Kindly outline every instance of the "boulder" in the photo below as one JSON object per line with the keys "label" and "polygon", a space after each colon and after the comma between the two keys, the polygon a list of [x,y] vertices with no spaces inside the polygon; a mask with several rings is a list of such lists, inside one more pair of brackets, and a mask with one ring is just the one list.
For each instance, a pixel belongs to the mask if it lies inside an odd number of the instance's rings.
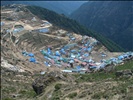
{"label": "boulder", "polygon": [[115,73],[116,77],[119,77],[123,75],[123,72],[122,71],[118,71]]}
{"label": "boulder", "polygon": [[37,95],[41,94],[43,92],[44,86],[42,85],[38,85],[34,83],[33,82],[32,86]]}

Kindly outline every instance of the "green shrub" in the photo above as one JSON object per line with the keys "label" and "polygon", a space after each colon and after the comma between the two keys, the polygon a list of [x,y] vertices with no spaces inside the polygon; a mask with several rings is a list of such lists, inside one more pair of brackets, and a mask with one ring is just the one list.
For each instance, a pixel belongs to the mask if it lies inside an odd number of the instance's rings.
{"label": "green shrub", "polygon": [[103,94],[100,92],[99,93],[95,93],[92,97],[94,99],[100,99]]}
{"label": "green shrub", "polygon": [[77,96],[77,92],[75,92],[68,95],[69,98],[73,98]]}
{"label": "green shrub", "polygon": [[58,91],[61,87],[62,84],[56,84],[55,87],[55,91]]}
{"label": "green shrub", "polygon": [[36,93],[32,90],[26,92],[28,97],[35,97],[36,95]]}
{"label": "green shrub", "polygon": [[25,93],[26,95],[26,91],[24,90],[20,90],[19,93],[24,95]]}
{"label": "green shrub", "polygon": [[129,100],[133,100],[133,96],[130,96],[126,99]]}
{"label": "green shrub", "polygon": [[56,96],[51,99],[52,100],[59,100],[61,99],[57,96]]}
{"label": "green shrub", "polygon": [[35,97],[36,95],[36,93],[32,90],[27,90],[29,91],[23,90],[22,90],[18,92],[24,96],[29,97]]}
{"label": "green shrub", "polygon": [[[51,100],[60,100],[61,92],[60,90],[56,91],[58,90],[55,90],[52,95],[52,96]],[[58,86],[58,85],[57,84],[57,86]]]}

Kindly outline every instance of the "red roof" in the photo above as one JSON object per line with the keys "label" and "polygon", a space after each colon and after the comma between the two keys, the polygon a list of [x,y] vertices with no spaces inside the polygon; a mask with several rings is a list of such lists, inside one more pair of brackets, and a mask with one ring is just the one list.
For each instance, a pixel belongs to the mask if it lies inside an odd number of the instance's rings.
{"label": "red roof", "polygon": [[70,65],[66,63],[62,63],[63,66],[65,67],[70,66]]}
{"label": "red roof", "polygon": [[82,62],[82,66],[83,64],[84,66],[88,64],[86,62]]}
{"label": "red roof", "polygon": [[51,45],[47,45],[47,47],[51,48],[53,46]]}
{"label": "red roof", "polygon": [[77,59],[74,59],[75,62],[81,62]]}
{"label": "red roof", "polygon": [[87,48],[84,46],[82,46],[82,48]]}
{"label": "red roof", "polygon": [[90,63],[88,64],[91,66],[96,66],[96,64]]}
{"label": "red roof", "polygon": [[54,60],[50,60],[51,63],[54,64]]}

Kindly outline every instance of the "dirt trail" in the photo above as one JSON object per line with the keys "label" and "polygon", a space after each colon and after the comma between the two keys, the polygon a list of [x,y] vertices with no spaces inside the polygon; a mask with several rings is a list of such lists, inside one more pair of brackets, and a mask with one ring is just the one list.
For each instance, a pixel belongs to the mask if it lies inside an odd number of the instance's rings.
{"label": "dirt trail", "polygon": [[14,11],[1,11],[1,14],[6,13],[12,13]]}

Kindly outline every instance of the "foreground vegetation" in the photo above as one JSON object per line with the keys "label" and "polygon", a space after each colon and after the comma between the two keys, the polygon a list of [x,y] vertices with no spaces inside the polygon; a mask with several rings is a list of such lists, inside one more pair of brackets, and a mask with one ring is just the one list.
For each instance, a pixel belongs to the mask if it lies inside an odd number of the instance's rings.
{"label": "foreground vegetation", "polygon": [[[43,94],[37,96],[33,89],[32,88],[32,83],[34,79],[40,76],[39,74],[35,74],[33,75],[29,73],[23,73],[13,72],[6,69],[2,68],[2,89],[1,87],[2,93],[2,100],[47,100],[64,100],[65,98],[76,99],[78,100],[79,98],[86,99],[100,99],[102,98],[111,100],[116,98],[119,94],[119,99],[124,100],[132,100],[133,98],[133,94],[132,96],[133,91],[132,88],[130,89],[129,87],[132,87],[133,81],[133,76],[130,76],[116,77],[115,72],[123,70],[133,70],[133,61],[128,61],[130,62],[127,62],[123,65],[119,65],[115,67],[115,71],[110,73],[106,73],[102,71],[100,72],[93,73],[87,74],[75,74],[71,75],[74,76],[73,82],[63,83],[58,81],[57,83],[53,83],[47,87]],[[79,91],[80,89],[80,92],[76,92]]]}

